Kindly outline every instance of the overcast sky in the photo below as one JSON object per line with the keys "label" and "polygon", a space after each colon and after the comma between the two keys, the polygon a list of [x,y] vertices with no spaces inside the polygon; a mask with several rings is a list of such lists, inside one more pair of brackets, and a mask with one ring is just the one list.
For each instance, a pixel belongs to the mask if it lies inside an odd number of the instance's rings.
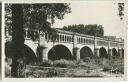
{"label": "overcast sky", "polygon": [[87,2],[75,2],[71,3],[71,11],[73,11],[69,14],[65,15],[64,19],[62,20],[56,20],[54,25],[52,25],[56,28],[63,28],[61,27],[66,26],[74,24],[98,24],[103,26],[104,28],[104,35],[108,35],[113,36],[120,37],[124,38],[125,30],[124,24],[121,22],[124,22],[120,20],[118,14],[117,16],[118,12],[118,6],[116,2],[108,1],[102,2],[104,1],[87,1],[89,2],[85,1]]}

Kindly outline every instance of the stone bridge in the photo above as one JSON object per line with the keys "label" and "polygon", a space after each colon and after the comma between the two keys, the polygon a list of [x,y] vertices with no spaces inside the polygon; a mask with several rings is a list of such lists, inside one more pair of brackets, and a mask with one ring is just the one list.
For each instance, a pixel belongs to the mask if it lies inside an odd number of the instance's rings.
{"label": "stone bridge", "polygon": [[57,37],[53,42],[53,38],[55,38],[51,35],[48,35],[48,33],[40,33],[40,37],[38,41],[36,42],[33,41],[29,39],[29,37],[27,35],[27,30],[26,33],[26,37],[25,44],[29,46],[35,53],[37,57],[41,60],[45,60],[52,59],[50,60],[63,59],[74,59],[78,60],[84,58],[84,57],[95,56],[103,57],[107,58],[112,57],[123,57],[124,55],[124,42],[122,41],[114,41],[107,38],[103,38],[91,36],[88,35],[75,33],[61,30],[57,29],[56,28],[58,36]]}
{"label": "stone bridge", "polygon": [[124,41],[114,40],[109,39],[107,38],[103,38],[92,36],[87,35],[83,34],[80,34],[67,31],[56,29],[57,33],[57,38],[53,40],[53,35],[50,35],[47,33],[40,32],[39,38],[38,40],[34,41],[31,40],[29,34],[32,33],[35,35],[39,33],[39,32],[35,31],[31,31],[25,30],[25,45],[30,49],[25,49],[29,51],[26,51],[26,53],[32,52],[30,53],[36,55],[32,57],[36,57],[39,61],[51,59],[50,60],[66,59],[68,60],[75,59],[77,60],[82,59],[86,57],[96,56],[106,58],[115,57],[119,57],[123,58],[124,56]]}

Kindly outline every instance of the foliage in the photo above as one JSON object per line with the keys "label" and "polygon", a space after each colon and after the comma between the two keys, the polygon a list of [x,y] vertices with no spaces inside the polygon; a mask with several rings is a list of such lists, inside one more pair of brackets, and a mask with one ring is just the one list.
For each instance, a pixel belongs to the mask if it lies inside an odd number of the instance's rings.
{"label": "foliage", "polygon": [[65,67],[74,66],[76,64],[72,61],[70,61],[63,59],[59,59],[61,60],[55,60],[53,64],[53,66],[58,67]]}
{"label": "foliage", "polygon": [[55,77],[59,76],[59,74],[57,70],[55,69],[50,69],[52,70],[48,70],[46,77]]}
{"label": "foliage", "polygon": [[5,61],[5,77],[11,77],[11,68],[9,64],[7,64],[9,63]]}
{"label": "foliage", "polygon": [[124,13],[124,3],[118,3],[118,12],[119,10],[118,16],[119,14],[121,21],[123,19]]}
{"label": "foliage", "polygon": [[[12,58],[12,62],[11,75],[14,77],[25,77],[25,60],[24,43],[24,29],[26,28],[32,30],[38,29],[40,35],[40,31],[46,31],[51,33],[55,33],[56,32],[51,32],[51,24],[53,24],[55,18],[62,19],[65,14],[70,12],[70,9],[68,4],[64,3],[55,3],[53,4],[21,4],[9,4],[5,6],[6,13],[5,20],[6,18],[5,25],[6,29],[10,28],[9,29],[9,31],[12,31],[11,36],[12,34],[12,52],[14,52],[14,57]],[[35,36],[32,34],[30,34],[32,39],[37,39],[32,37]],[[51,22],[47,21],[50,20]],[[37,38],[39,38],[38,36]]]}
{"label": "foliage", "polygon": [[[56,21],[53,20],[58,19],[63,19],[65,14],[66,14],[70,13],[70,9],[69,4],[65,3],[56,3],[52,4],[36,4],[28,5],[28,4],[23,6],[24,16],[24,23],[25,21],[24,26],[25,28],[34,29],[38,29],[40,31],[47,32],[51,35],[56,36],[56,31],[53,29],[51,29],[51,25]],[[33,37],[33,35],[30,36]]]}
{"label": "foliage", "polygon": [[48,67],[53,65],[53,62],[50,60],[43,60],[40,65],[41,66]]}
{"label": "foliage", "polygon": [[[77,67],[72,67],[71,69],[68,67],[64,68],[52,67],[48,67],[48,68],[41,66],[30,66],[30,65],[25,68],[27,68],[26,71],[26,77],[36,78],[47,77],[102,77],[100,76],[105,77],[107,76],[112,77],[110,76],[114,74],[114,76],[117,75],[115,76],[120,76],[117,74],[124,74],[124,63],[123,65],[124,60],[121,58],[113,59],[109,59],[94,57],[90,58],[86,58],[90,61],[86,61],[84,62],[83,60],[77,61],[73,61]],[[9,77],[10,77],[10,75],[8,71],[9,68],[6,66],[7,69],[5,69],[6,76]],[[105,73],[106,72],[108,73]]]}
{"label": "foliage", "polygon": [[[23,28],[25,29],[34,30],[38,30],[35,32],[40,33],[40,31],[47,32],[51,34],[49,35],[56,35],[56,31],[50,27],[52,26],[50,25],[54,24],[56,18],[57,19],[61,19],[61,20],[63,19],[65,14],[67,14],[71,12],[70,4],[66,3],[50,3],[46,4],[26,4],[22,5],[23,13]],[[6,29],[9,29],[9,34],[12,35],[12,12],[11,8],[12,4],[6,4],[5,7],[6,12],[5,17],[6,17],[5,24]],[[29,35],[32,40],[38,39],[39,37],[39,35],[34,35],[34,31],[32,32],[30,32]]]}
{"label": "foliage", "polygon": [[102,37],[104,34],[103,26],[101,25],[94,24],[90,25],[86,25],[81,24],[77,25],[73,25],[65,26],[61,29],[68,31],[76,32],[77,33],[90,35],[95,36]]}
{"label": "foliage", "polygon": [[103,71],[105,71],[113,73],[119,73],[124,74],[124,60],[121,58],[117,58],[115,59],[111,59],[107,61],[107,63],[103,65],[104,67],[103,66]]}

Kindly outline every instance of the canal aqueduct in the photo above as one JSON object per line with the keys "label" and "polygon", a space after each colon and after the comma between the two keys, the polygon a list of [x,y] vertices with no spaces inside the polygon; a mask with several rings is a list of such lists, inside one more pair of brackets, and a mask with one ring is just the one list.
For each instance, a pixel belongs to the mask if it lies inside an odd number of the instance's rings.
{"label": "canal aqueduct", "polygon": [[[30,54],[29,53],[29,51],[34,54],[36,55],[32,57],[36,57],[36,60],[42,61],[43,60],[48,60],[48,59],[52,60],[65,59],[69,60],[74,59],[78,60],[83,58],[95,55],[95,56],[108,58],[111,57],[124,57],[124,41],[116,41],[110,40],[107,38],[103,38],[91,36],[88,35],[75,33],[62,30],[56,29],[58,36],[54,42],[52,39],[52,35],[48,35],[48,33],[40,33],[40,37],[38,41],[33,41],[29,38],[28,34],[28,30],[25,30],[25,36],[26,54]],[[31,49],[26,49],[29,48]],[[29,57],[28,55],[26,56]],[[6,36],[8,36],[7,34]],[[29,58],[28,59],[29,61]],[[30,60],[31,62],[31,59]]]}

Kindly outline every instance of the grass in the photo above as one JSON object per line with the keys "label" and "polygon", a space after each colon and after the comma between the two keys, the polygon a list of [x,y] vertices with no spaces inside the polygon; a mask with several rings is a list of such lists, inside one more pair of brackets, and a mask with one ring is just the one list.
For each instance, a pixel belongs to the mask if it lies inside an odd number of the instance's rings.
{"label": "grass", "polygon": [[43,62],[39,65],[41,66],[48,67],[53,66],[53,62],[50,60],[46,60],[42,61]]}
{"label": "grass", "polygon": [[53,62],[53,66],[56,67],[71,67],[75,66],[75,63],[73,61],[69,61],[64,59],[59,59],[61,60],[57,60]]}
{"label": "grass", "polygon": [[113,59],[109,60],[107,64],[105,65],[104,66],[103,71],[106,71],[119,74],[124,74],[124,60],[120,58],[116,59]]}
{"label": "grass", "polygon": [[[71,61],[63,59],[59,60],[52,61],[50,60],[44,60],[40,65],[36,66],[34,66],[30,65],[25,68],[27,68],[26,71],[26,77],[31,78],[31,77],[35,78],[50,77],[105,77],[110,75],[111,74],[122,74],[123,76],[124,72],[124,63],[123,59],[119,58],[115,59],[110,59],[100,58],[92,57],[90,58],[86,58],[82,60],[78,61]],[[6,77],[10,77],[10,67],[7,63],[6,65],[5,72]]]}

